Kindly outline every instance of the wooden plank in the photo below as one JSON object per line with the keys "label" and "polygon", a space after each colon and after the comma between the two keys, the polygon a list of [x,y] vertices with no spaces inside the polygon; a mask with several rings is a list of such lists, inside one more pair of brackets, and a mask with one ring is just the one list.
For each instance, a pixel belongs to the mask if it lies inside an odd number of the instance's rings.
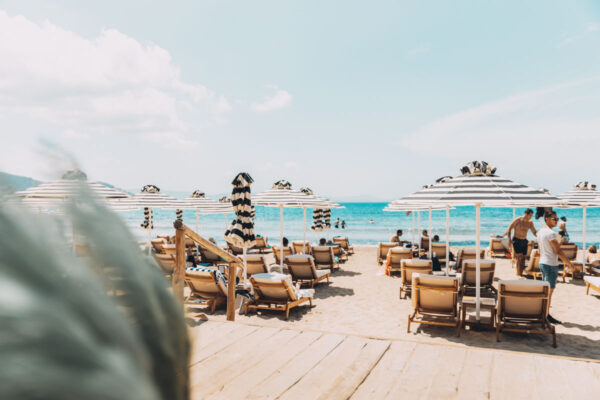
{"label": "wooden plank", "polygon": [[335,334],[325,334],[312,344],[304,351],[288,363],[281,368],[277,370],[266,379],[247,393],[247,397],[252,398],[276,398],[299,380],[328,354],[340,344],[345,338],[344,336]]}
{"label": "wooden plank", "polygon": [[204,324],[197,328],[192,329],[192,348],[190,360],[190,365],[199,362],[194,359],[194,353],[209,345],[219,338],[228,335],[238,327],[238,325],[227,322],[215,323],[203,328],[201,328]]}
{"label": "wooden plank", "polygon": [[184,232],[176,229],[175,240],[176,240],[175,247],[176,247],[175,254],[175,268],[173,272],[172,281],[172,288],[174,297],[178,300],[183,304],[183,294],[184,280],[186,265],[186,260],[185,237]]}
{"label": "wooden plank", "polygon": [[248,369],[236,377],[235,381],[226,386],[220,391],[215,393],[208,397],[210,399],[233,399],[244,398],[251,389],[261,384],[267,378],[280,368],[282,368],[289,363],[295,362],[295,357],[299,354],[307,351],[310,345],[323,335],[317,332],[304,332],[292,338],[279,348],[265,350],[263,357],[256,360],[257,362],[254,367]]}
{"label": "wooden plank", "polygon": [[234,382],[234,378],[246,369],[252,367],[260,355],[259,351],[264,343],[269,343],[277,332],[279,332],[279,328],[264,327],[260,328],[248,335],[238,342],[204,360],[204,361],[193,366],[190,370],[190,380],[194,395],[198,398],[204,398],[211,393],[220,390],[225,384]]}
{"label": "wooden plank", "polygon": [[[535,374],[534,356],[523,356],[516,354],[500,352],[494,353],[492,365],[492,377],[490,383],[490,399],[535,399],[539,398],[536,385]],[[558,383],[548,382],[551,386]]]}
{"label": "wooden plank", "polygon": [[243,340],[242,338],[248,335],[259,328],[258,327],[243,325],[236,325],[232,331],[224,335],[214,336],[214,339],[203,346],[199,348],[193,349],[191,357],[192,365],[199,363],[230,345],[238,341]]}
{"label": "wooden plank", "polygon": [[391,389],[395,381],[402,373],[407,362],[417,345],[411,342],[393,342],[380,360],[374,367],[364,381],[353,394],[351,399],[379,399],[384,398]]}
{"label": "wooden plank", "polygon": [[572,394],[572,388],[567,376],[572,372],[564,370],[565,360],[561,360],[549,357],[535,357],[534,363],[535,373],[535,382],[541,399],[548,399],[552,398],[568,400],[569,399],[575,399]]}
{"label": "wooden plank", "polygon": [[402,373],[393,380],[393,384],[389,391],[384,398],[388,399],[409,398],[428,398],[425,395],[431,386],[433,381],[437,376],[437,370],[445,362],[449,362],[440,357],[442,347],[433,345],[417,344],[404,366]]}
{"label": "wooden plank", "polygon": [[299,398],[314,399],[347,399],[366,376],[370,370],[388,348],[390,343],[386,341],[374,340],[353,337],[349,337],[313,368],[298,382],[282,395],[280,399],[295,399]]}
{"label": "wooden plank", "polygon": [[458,380],[458,392],[459,398],[476,399],[485,399],[489,398],[490,390],[490,383],[492,371],[493,351],[485,351],[468,349],[465,356]]}
{"label": "wooden plank", "polygon": [[459,378],[466,359],[467,349],[455,347],[448,347],[436,346],[440,348],[436,359],[422,359],[421,364],[430,366],[432,362],[441,361],[437,363],[428,388],[424,397],[435,399],[454,399],[459,391]]}

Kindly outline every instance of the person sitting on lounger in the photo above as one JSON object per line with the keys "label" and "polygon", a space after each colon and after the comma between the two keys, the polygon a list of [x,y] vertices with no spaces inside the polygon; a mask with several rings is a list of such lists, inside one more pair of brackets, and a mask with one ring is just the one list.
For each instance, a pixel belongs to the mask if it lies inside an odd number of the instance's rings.
{"label": "person sitting on lounger", "polygon": [[[340,253],[341,255],[345,255],[346,253],[344,249],[341,249],[341,246],[337,243],[331,242],[333,241],[328,241],[324,238],[321,238],[319,241],[319,245],[322,246],[340,246]],[[340,261],[338,256],[334,256],[334,260],[337,262],[339,262]]]}
{"label": "person sitting on lounger", "polygon": [[283,237],[282,242],[284,247],[287,247],[289,244],[289,242],[287,238],[285,237]]}
{"label": "person sitting on lounger", "polygon": [[600,266],[600,254],[597,249],[598,248],[594,245],[593,245],[588,248],[587,261],[587,263],[591,264],[593,266]]}
{"label": "person sitting on lounger", "polygon": [[403,242],[400,238],[402,237],[403,233],[404,232],[400,229],[399,229],[395,232],[397,233],[390,238],[390,242],[395,243],[399,243],[399,244]]}
{"label": "person sitting on lounger", "polygon": [[[455,261],[455,258],[452,252],[450,250],[448,253],[449,261]],[[432,243],[439,242],[440,242],[440,239],[438,235],[434,235],[432,239]]]}

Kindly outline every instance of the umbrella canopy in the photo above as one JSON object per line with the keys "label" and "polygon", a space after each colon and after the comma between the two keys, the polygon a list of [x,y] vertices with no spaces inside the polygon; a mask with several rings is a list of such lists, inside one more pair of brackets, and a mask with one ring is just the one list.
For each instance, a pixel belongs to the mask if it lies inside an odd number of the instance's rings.
{"label": "umbrella canopy", "polygon": [[[87,175],[79,170],[73,170],[65,172],[61,179],[41,184],[15,193],[15,196],[24,199],[44,199],[47,201],[39,203],[45,203],[51,205],[55,200],[59,205],[61,200],[70,199],[84,186],[88,188],[94,197],[110,200],[115,199],[124,199],[129,197],[129,194],[124,191],[115,188],[103,183],[87,181]],[[32,205],[35,201],[29,200]]]}
{"label": "umbrella canopy", "polygon": [[233,187],[232,198],[233,209],[236,215],[229,230],[225,232],[225,239],[229,242],[238,247],[245,248],[253,247],[255,242],[254,227],[253,221],[251,216],[252,210],[250,185],[254,182],[250,175],[246,173],[239,173],[232,182]]}
{"label": "umbrella canopy", "polygon": [[319,232],[323,230],[323,210],[319,209],[314,209],[313,212],[313,223],[311,226],[311,230],[316,231],[314,232]]}

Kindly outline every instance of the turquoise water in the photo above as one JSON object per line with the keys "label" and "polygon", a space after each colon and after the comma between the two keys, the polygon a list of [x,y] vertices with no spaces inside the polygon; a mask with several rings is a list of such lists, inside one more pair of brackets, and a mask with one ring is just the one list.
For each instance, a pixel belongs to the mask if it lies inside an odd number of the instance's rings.
{"label": "turquoise water", "polygon": [[[387,241],[396,229],[403,229],[405,238],[411,239],[412,215],[407,217],[405,213],[382,211],[387,203],[342,203],[346,208],[332,210],[332,225],[336,218],[346,221],[346,229],[332,229],[320,232],[307,231],[307,240],[314,241],[321,237],[329,238],[338,235],[348,236],[351,242],[357,244],[375,244],[381,241]],[[450,241],[452,245],[463,246],[470,246],[475,244],[475,208],[468,206],[450,209]],[[481,244],[488,245],[490,234],[503,234],[512,220],[513,210],[505,208],[481,208]],[[256,207],[255,233],[269,237],[273,243],[279,240],[280,221],[278,208]],[[301,240],[303,235],[303,209],[285,208],[284,213],[284,236],[291,240]],[[200,234],[207,237],[214,237],[217,241],[222,242],[226,224],[225,215],[200,215]],[[572,240],[581,245],[582,237],[582,209],[557,210],[559,216],[567,216],[567,229]],[[587,209],[587,230],[586,241],[588,245],[593,243],[597,245],[600,240],[600,209]],[[172,224],[175,217],[174,210],[154,210],[154,217],[155,234],[173,234]],[[145,240],[148,234],[138,226],[143,220],[142,210],[120,213],[139,240]],[[432,211],[432,232],[439,235],[443,242],[445,238],[445,210]],[[196,219],[194,210],[184,210],[184,223],[195,229]],[[421,212],[421,229],[428,229],[428,212]],[[307,209],[307,228],[312,224],[312,209]],[[522,215],[524,209],[517,208],[517,216]],[[227,224],[231,222],[233,215],[229,214]],[[533,221],[538,228],[541,220]],[[372,218],[373,224],[368,223]]]}

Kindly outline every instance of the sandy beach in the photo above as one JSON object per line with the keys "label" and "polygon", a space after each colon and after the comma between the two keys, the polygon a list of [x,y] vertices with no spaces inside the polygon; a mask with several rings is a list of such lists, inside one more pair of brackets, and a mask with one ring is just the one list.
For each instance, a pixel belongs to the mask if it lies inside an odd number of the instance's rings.
{"label": "sandy beach", "polygon": [[[400,275],[387,276],[382,273],[382,269],[376,262],[376,248],[372,246],[361,246],[356,248],[356,253],[332,275],[331,283],[322,283],[317,286],[312,309],[302,306],[291,311],[289,320],[285,320],[283,313],[271,312],[251,313],[246,316],[240,313],[236,314],[236,322],[250,325],[315,331],[390,340],[402,340],[514,351],[562,356],[585,359],[600,360],[600,315],[598,311],[600,296],[592,294],[586,295],[584,281],[567,278],[566,284],[559,278],[552,302],[552,314],[564,323],[556,326],[558,348],[552,348],[550,337],[546,335],[503,333],[499,344],[495,339],[495,332],[487,331],[478,332],[469,330],[457,337],[453,328],[411,325],[411,332],[407,334],[407,316],[412,311],[411,299],[399,299]],[[516,279],[508,259],[496,258],[496,279]],[[187,314],[192,325],[198,313],[207,311],[202,307],[187,306]],[[208,316],[209,321],[226,321],[225,311],[222,307]],[[267,254],[268,258],[272,261],[272,254]]]}

